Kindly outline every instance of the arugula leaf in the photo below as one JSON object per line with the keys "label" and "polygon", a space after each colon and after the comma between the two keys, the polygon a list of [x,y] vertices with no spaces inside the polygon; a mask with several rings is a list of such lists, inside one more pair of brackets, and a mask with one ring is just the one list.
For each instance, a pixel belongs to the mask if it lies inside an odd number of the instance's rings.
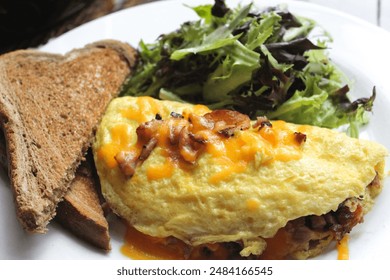
{"label": "arugula leaf", "polygon": [[222,25],[215,29],[202,40],[198,41],[193,41],[193,43],[187,48],[175,50],[170,57],[173,60],[179,60],[183,59],[186,55],[191,54],[195,54],[215,50],[217,51],[222,48],[226,46],[234,43],[241,35],[232,36],[231,33],[235,29],[242,19],[244,17],[247,15],[250,9],[251,5],[248,5],[238,12],[237,16],[233,18],[231,22],[227,25]]}

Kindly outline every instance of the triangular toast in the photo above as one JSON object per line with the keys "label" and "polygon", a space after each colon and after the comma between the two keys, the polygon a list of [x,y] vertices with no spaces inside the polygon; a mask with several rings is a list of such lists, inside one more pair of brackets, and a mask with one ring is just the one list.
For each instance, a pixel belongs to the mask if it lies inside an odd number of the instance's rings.
{"label": "triangular toast", "polygon": [[84,156],[93,138],[94,132],[110,100],[116,96],[123,82],[130,73],[135,61],[135,50],[128,45],[117,41],[107,40],[88,45],[83,48],[76,49],[64,55],[51,54],[33,50],[22,50],[0,55],[0,125],[4,131],[7,148],[9,175],[14,196],[17,215],[24,229],[29,232],[42,233],[47,232],[47,224],[55,216],[58,203],[62,200],[70,188],[70,184],[75,177],[76,170]]}
{"label": "triangular toast", "polygon": [[86,160],[81,163],[76,172],[76,175],[72,182],[69,190],[66,194],[63,201],[59,203],[57,210],[57,214],[55,218],[60,224],[82,239],[99,248],[101,248],[107,251],[111,249],[108,223],[105,218],[100,197],[100,186],[94,166],[92,155],[89,152]]}

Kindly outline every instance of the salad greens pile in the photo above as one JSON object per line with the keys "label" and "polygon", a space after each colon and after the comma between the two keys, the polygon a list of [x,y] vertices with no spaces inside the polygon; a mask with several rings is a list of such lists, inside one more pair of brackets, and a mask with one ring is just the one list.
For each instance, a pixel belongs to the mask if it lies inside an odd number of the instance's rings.
{"label": "salad greens pile", "polygon": [[358,137],[358,127],[368,121],[365,111],[371,111],[375,97],[375,87],[371,97],[358,99],[352,102],[348,96],[349,88],[345,81],[344,75],[328,57],[326,40],[319,40],[314,44],[308,37],[316,26],[315,21],[294,15],[284,8],[272,7],[259,11],[252,11],[252,4],[231,9],[221,0],[215,0],[214,4],[197,6],[192,8],[200,18],[196,21],[183,23],[178,30],[160,36],[156,42],[148,44],[141,41],[138,48],[139,60],[133,75],[125,84],[121,95],[142,96],[146,95],[161,99],[204,104],[212,109],[229,108],[248,114],[252,119],[263,114],[271,119],[282,119],[290,122],[336,128],[349,123],[349,134]]}

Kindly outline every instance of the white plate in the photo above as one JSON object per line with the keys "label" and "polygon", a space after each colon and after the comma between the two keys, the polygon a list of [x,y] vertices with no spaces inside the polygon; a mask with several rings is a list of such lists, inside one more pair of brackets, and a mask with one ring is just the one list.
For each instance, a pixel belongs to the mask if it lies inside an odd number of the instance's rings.
{"label": "white plate", "polygon": [[[289,10],[296,14],[312,18],[330,32],[334,39],[330,53],[331,58],[341,67],[354,82],[352,93],[354,97],[369,96],[373,86],[377,86],[377,98],[370,124],[363,130],[362,137],[375,140],[390,148],[390,121],[387,117],[390,109],[390,82],[387,69],[390,64],[390,33],[371,24],[337,11],[304,2],[289,1],[261,0],[256,5],[267,6],[279,3],[288,3]],[[51,41],[40,49],[51,52],[62,53],[100,39],[118,39],[136,46],[141,38],[146,42],[153,42],[160,34],[174,30],[184,21],[198,19],[193,11],[181,3],[186,3],[192,6],[202,3],[209,3],[213,1],[199,0],[173,0],[146,4],[112,14],[81,26]],[[110,221],[112,240],[112,251],[107,254],[95,249],[79,240],[55,223],[50,224],[47,235],[28,235],[21,228],[16,219],[11,191],[5,173],[0,171],[0,259],[127,259],[119,252],[123,241],[123,227],[117,220]],[[374,208],[366,217],[364,223],[359,225],[352,231],[349,249],[351,259],[389,259],[390,243],[390,219],[387,206],[390,200],[389,180],[385,187]],[[316,259],[337,259],[337,251],[332,248]],[[226,1],[230,7],[237,5],[237,1]]]}

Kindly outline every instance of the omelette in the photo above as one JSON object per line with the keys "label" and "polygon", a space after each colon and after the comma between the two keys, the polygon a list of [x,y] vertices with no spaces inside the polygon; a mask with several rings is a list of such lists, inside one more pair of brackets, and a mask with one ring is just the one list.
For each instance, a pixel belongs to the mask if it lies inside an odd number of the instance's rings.
{"label": "omelette", "polygon": [[111,102],[98,128],[93,146],[94,157],[103,195],[112,210],[136,230],[144,235],[163,240],[168,244],[174,240],[184,245],[184,258],[304,259],[320,254],[332,240],[340,241],[356,225],[362,222],[364,214],[370,210],[383,185],[386,148],[374,142],[351,138],[342,132],[306,125],[298,125],[281,121],[270,121],[263,116],[251,121],[248,116],[229,110],[212,111],[205,106],[157,100],[150,97],[119,97]]}

